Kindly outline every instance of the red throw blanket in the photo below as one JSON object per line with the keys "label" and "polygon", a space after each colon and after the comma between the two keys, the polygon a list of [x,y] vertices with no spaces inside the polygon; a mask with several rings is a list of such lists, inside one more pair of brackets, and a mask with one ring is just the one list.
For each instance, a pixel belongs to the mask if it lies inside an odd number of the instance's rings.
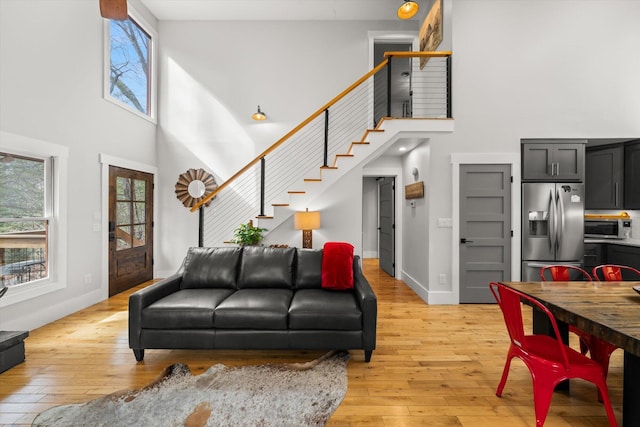
{"label": "red throw blanket", "polygon": [[326,242],[323,249],[321,286],[323,289],[338,290],[353,289],[354,285],[353,269],[354,251],[354,246],[348,243],[342,242]]}

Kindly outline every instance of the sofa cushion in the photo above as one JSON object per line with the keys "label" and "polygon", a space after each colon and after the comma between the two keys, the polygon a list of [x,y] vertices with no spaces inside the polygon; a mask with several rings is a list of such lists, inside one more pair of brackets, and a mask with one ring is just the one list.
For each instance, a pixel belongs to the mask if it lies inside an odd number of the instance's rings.
{"label": "sofa cushion", "polygon": [[286,330],[288,310],[293,293],[291,289],[240,289],[227,298],[215,309],[214,320],[214,327],[222,329],[259,329]]}
{"label": "sofa cushion", "polygon": [[289,309],[289,329],[294,330],[362,330],[362,314],[353,292],[337,292],[320,289],[305,289],[296,291]]}
{"label": "sofa cushion", "polygon": [[185,269],[181,285],[181,289],[200,288],[213,288],[236,289],[236,281],[239,261],[241,254],[241,248],[214,248],[198,247],[190,249],[185,260]]}
{"label": "sofa cushion", "polygon": [[235,291],[228,289],[185,289],[173,293],[153,303],[148,307],[142,310],[141,327],[152,329],[188,329],[213,328],[214,309],[226,298]]}
{"label": "sofa cushion", "polygon": [[345,242],[327,242],[324,244],[322,264],[322,281],[321,288],[326,289],[338,290],[351,289],[354,287],[353,265],[354,255],[354,246]]}
{"label": "sofa cushion", "polygon": [[295,254],[295,248],[276,248],[254,247],[244,247],[240,263],[240,269],[238,281],[238,289],[257,288],[282,288],[293,289],[293,265]]}
{"label": "sofa cushion", "polygon": [[298,248],[296,257],[295,280],[295,289],[321,289],[322,269],[322,257],[323,253],[321,249],[302,249]]}

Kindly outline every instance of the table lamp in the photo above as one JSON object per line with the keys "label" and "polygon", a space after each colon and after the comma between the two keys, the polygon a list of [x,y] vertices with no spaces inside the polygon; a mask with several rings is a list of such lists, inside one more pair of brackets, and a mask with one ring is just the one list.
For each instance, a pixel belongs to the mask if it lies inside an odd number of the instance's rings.
{"label": "table lamp", "polygon": [[306,211],[299,212],[295,212],[294,217],[294,228],[298,230],[302,230],[302,238],[303,248],[312,248],[312,230],[320,228],[320,211],[312,211],[310,212],[307,207]]}

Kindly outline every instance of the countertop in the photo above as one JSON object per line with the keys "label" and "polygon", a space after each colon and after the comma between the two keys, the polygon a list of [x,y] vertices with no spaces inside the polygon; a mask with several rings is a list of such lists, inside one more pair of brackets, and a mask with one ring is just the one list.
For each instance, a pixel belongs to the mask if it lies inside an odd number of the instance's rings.
{"label": "countertop", "polygon": [[632,238],[628,239],[605,239],[589,238],[585,238],[583,243],[600,243],[620,245],[629,246],[640,247],[640,239],[636,239]]}

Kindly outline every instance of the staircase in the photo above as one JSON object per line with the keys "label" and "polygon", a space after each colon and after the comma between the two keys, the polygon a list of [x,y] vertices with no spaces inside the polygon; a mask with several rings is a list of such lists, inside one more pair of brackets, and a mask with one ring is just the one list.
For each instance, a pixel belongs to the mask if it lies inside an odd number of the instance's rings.
{"label": "staircase", "polygon": [[[425,137],[425,132],[452,132],[450,89],[450,52],[388,52],[388,58],[316,112],[258,156],[192,209],[193,212],[213,198],[204,215],[203,246],[220,246],[232,239],[234,227],[251,220],[258,226],[272,231],[298,211],[312,205],[312,201],[329,189],[351,170],[376,158],[402,137],[418,136]],[[374,115],[379,116],[373,105],[373,97],[379,99],[380,82],[387,83],[385,89],[391,100],[391,86],[387,77],[391,70],[391,60],[394,54],[418,58],[429,55],[431,59],[423,71],[419,69],[419,60],[412,67],[414,85],[412,102],[414,106],[412,118],[396,119],[386,115],[379,119],[376,128],[369,127]],[[425,117],[416,119],[416,111],[421,111]],[[388,100],[386,109],[389,114],[393,107]],[[424,87],[416,97],[416,85]],[[425,84],[418,83],[421,75]]]}

